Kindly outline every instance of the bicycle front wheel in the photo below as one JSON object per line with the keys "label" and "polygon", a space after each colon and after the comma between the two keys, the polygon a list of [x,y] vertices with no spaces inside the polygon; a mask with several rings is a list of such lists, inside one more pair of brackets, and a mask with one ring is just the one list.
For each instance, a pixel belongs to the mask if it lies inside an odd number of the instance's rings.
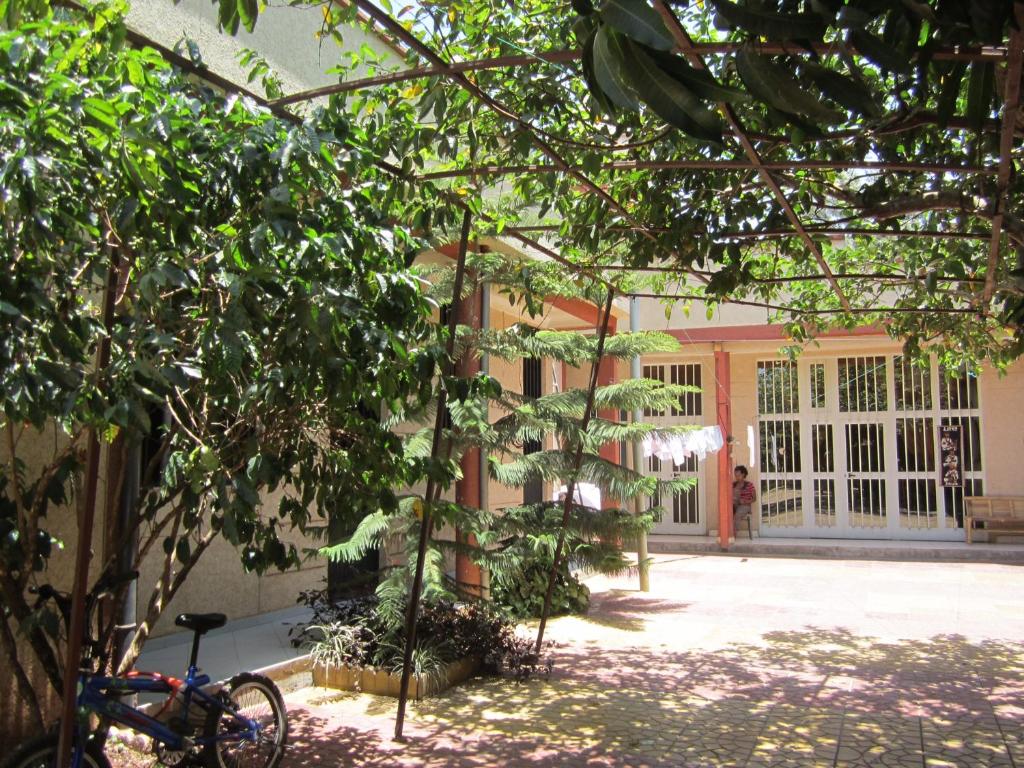
{"label": "bicycle front wheel", "polygon": [[[276,768],[283,756],[288,734],[287,716],[282,696],[274,683],[267,677],[251,673],[242,673],[232,678],[223,689],[226,709],[212,708],[208,715],[204,736],[208,740],[205,755],[208,768]],[[259,727],[255,737],[233,716],[232,712],[257,723]]]}
{"label": "bicycle front wheel", "polygon": [[[3,768],[54,768],[57,763],[57,756],[58,738],[56,734],[49,734],[28,742],[18,749],[10,759],[3,764]],[[83,756],[82,764],[83,768],[111,768],[111,764],[97,744],[90,743],[86,747]]]}

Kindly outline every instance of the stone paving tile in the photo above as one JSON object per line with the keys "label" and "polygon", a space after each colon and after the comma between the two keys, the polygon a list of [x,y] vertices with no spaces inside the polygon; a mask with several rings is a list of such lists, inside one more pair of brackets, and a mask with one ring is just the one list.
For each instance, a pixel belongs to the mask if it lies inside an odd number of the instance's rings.
{"label": "stone paving tile", "polygon": [[694,766],[715,765],[744,765],[750,757],[766,724],[768,708],[743,702],[712,702],[694,711],[692,715],[677,725],[676,741],[670,756],[678,761],[677,765]]}
{"label": "stone paving tile", "polygon": [[765,728],[760,735],[748,765],[755,767],[832,765],[836,754],[843,720],[842,712],[830,712],[782,705],[775,707],[767,715]]}
{"label": "stone paving tile", "polygon": [[[836,766],[864,768],[981,768],[1024,767],[1024,622],[1011,617],[1024,614],[1024,569],[974,565],[746,560],[735,558],[681,558],[654,572],[655,593],[643,596],[619,582],[595,583],[592,614],[552,620],[547,635],[558,641],[552,678],[519,684],[481,679],[412,706],[407,719],[408,743],[393,742],[394,700],[307,690],[289,696],[295,745],[280,768],[331,768],[348,765],[375,768],[544,768],[719,768],[723,766]],[[1022,595],[1015,610],[990,618],[980,601],[958,598],[961,583],[980,590],[997,583],[1003,595]]]}
{"label": "stone paving tile", "polygon": [[979,721],[941,722],[922,720],[922,729],[926,767],[973,766],[989,768],[1013,768],[1013,762],[1001,731],[993,718],[990,722]]}
{"label": "stone paving tile", "polygon": [[999,716],[997,720],[997,724],[1007,746],[1008,751],[1016,767],[1020,768],[1024,767],[1024,719],[1010,719]]}
{"label": "stone paving tile", "polygon": [[847,712],[843,718],[842,727],[835,765],[845,768],[866,768],[870,766],[880,766],[884,768],[922,768],[923,759],[920,719],[916,718],[907,718],[894,715],[873,715],[856,712]]}

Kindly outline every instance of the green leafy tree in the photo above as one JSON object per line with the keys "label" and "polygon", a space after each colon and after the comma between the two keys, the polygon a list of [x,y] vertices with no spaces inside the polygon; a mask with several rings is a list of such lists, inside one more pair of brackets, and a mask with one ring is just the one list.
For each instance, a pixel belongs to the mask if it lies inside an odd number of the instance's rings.
{"label": "green leafy tree", "polygon": [[[5,257],[0,272],[0,403],[5,462],[0,470],[0,579],[2,648],[28,702],[37,702],[26,670],[41,668],[55,691],[60,691],[62,633],[51,606],[36,607],[26,590],[47,577],[48,563],[61,544],[53,530],[57,510],[81,503],[85,435],[93,428],[107,447],[108,508],[117,509],[129,463],[144,454],[137,494],[126,493],[127,515],[106,518],[110,554],[95,571],[133,570],[146,558],[159,558],[161,576],[142,600],[139,623],[120,668],[129,668],[159,616],[217,536],[236,546],[247,570],[294,567],[301,554],[281,534],[316,530],[329,516],[354,522],[375,511],[398,509],[392,486],[412,481],[399,440],[380,418],[386,410],[414,413],[427,398],[436,354],[431,342],[428,303],[406,265],[424,244],[396,223],[416,200],[395,195],[390,178],[379,175],[367,137],[336,112],[317,111],[300,123],[278,119],[246,99],[212,90],[168,66],[154,50],[127,46],[121,6],[98,5],[79,12],[10,2],[3,5],[9,27],[0,34],[0,232]],[[116,608],[101,628],[101,640],[113,643]],[[277,491],[281,502],[272,510],[261,503]],[[109,360],[96,356],[102,343],[109,344]]]}
{"label": "green leafy tree", "polygon": [[[371,25],[390,34],[411,34],[450,61],[527,58],[526,64],[483,66],[470,79],[423,74],[362,87],[347,97],[379,116],[421,111],[414,133],[404,119],[384,128],[414,174],[457,195],[480,195],[494,234],[517,238],[516,225],[540,225],[551,230],[549,245],[567,259],[625,289],[680,297],[676,303],[742,301],[765,306],[801,343],[827,327],[877,324],[910,346],[974,365],[985,360],[1001,368],[1024,352],[1022,263],[1024,231],[1014,209],[1021,182],[1015,173],[1002,181],[993,170],[1007,155],[999,143],[1010,113],[1003,109],[1009,63],[993,52],[970,62],[951,52],[1007,45],[1016,27],[1013,4],[1005,0],[958,2],[881,0],[667,3],[662,0],[582,0],[571,7],[543,0],[500,7],[474,1],[408,6],[389,22],[370,0],[356,0],[350,8],[330,10],[328,25],[357,24],[356,11],[377,12]],[[768,176],[811,234],[799,237]],[[411,55],[401,64],[375,67],[380,72],[421,65],[426,57]],[[993,260],[990,232],[997,221],[1004,233]],[[770,169],[754,171],[751,149]],[[691,40],[700,59],[686,53],[685,40]],[[853,232],[830,240],[828,229]],[[942,232],[967,235],[950,239],[933,236]],[[1021,140],[1013,133],[1011,155]]]}

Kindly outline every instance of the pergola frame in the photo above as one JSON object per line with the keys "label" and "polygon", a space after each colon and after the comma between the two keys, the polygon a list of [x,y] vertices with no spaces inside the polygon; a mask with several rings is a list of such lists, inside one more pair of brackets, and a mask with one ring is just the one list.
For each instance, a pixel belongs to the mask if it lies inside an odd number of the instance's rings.
{"label": "pergola frame", "polygon": [[[1018,23],[1007,46],[959,46],[936,49],[931,55],[935,61],[1007,63],[1007,76],[1002,121],[987,121],[981,130],[1000,133],[1000,158],[997,166],[903,161],[834,162],[830,161],[764,161],[753,141],[788,143],[788,138],[747,132],[729,104],[719,104],[730,134],[739,142],[748,160],[608,161],[601,170],[756,170],[792,224],[792,229],[723,233],[720,240],[768,240],[797,237],[803,241],[821,269],[821,275],[758,279],[759,284],[828,280],[843,309],[810,310],[762,302],[680,293],[631,292],[616,286],[599,272],[686,272],[705,285],[714,272],[689,268],[578,265],[532,237],[527,233],[557,231],[558,225],[506,226],[501,233],[615,292],[622,297],[715,301],[760,307],[799,315],[855,313],[930,312],[942,314],[985,314],[985,309],[876,307],[868,309],[851,307],[838,280],[849,279],[913,282],[916,276],[881,273],[833,273],[813,237],[875,236],[879,237],[989,240],[989,269],[984,280],[984,299],[992,297],[1012,161],[1013,138],[1018,135],[1017,111],[1020,104],[1020,77],[1024,61],[1023,2],[1014,2]],[[582,52],[570,49],[455,62],[447,61],[370,0],[344,0],[359,10],[361,21],[372,23],[392,45],[414,53],[430,65],[352,80],[271,99],[264,98],[139,33],[130,31],[129,38],[134,44],[154,47],[169,62],[224,90],[245,95],[283,119],[296,123],[301,119],[284,107],[332,95],[440,75],[531,137],[531,143],[552,161],[546,164],[492,165],[411,174],[384,160],[375,162],[379,169],[413,184],[449,178],[560,173],[574,178],[586,193],[599,196],[628,223],[614,229],[637,232],[670,258],[676,255],[654,237],[668,228],[637,221],[623,205],[592,180],[582,168],[572,165],[534,126],[468,79],[465,72],[577,61]],[[772,173],[787,170],[861,170],[894,173],[996,176],[999,195],[991,232],[823,227],[804,225]],[[676,52],[684,54],[696,69],[707,69],[704,57],[734,53],[741,46],[734,42],[694,42],[664,0],[652,0],[676,41]],[[798,46],[783,41],[763,41],[752,45],[759,53],[801,56],[831,53],[835,46],[823,43]],[[924,113],[879,129],[880,134],[910,130],[937,123],[937,117]],[[945,127],[949,130],[974,130],[965,118],[953,117]],[[848,138],[856,132],[838,131],[811,140],[821,142]],[[438,190],[455,207],[465,211],[466,203],[457,195]],[[961,283],[980,282],[973,278],[948,278]],[[608,144],[609,153],[623,148]],[[480,221],[490,222],[488,215],[479,215]]]}
{"label": "pergola frame", "polygon": [[[1004,224],[1021,95],[1020,83],[1024,57],[1024,3],[1014,2],[1016,23],[1007,46],[942,49],[932,52],[932,59],[962,62],[1007,62],[1002,122],[986,121],[981,130],[999,132],[999,161],[997,167],[901,162],[834,163],[823,161],[778,163],[765,160],[753,142],[765,140],[784,143],[787,139],[749,133],[729,104],[718,104],[730,134],[742,147],[747,161],[688,160],[667,162],[609,162],[602,167],[611,170],[755,170],[789,220],[792,229],[730,233],[734,240],[799,237],[816,262],[821,274],[782,278],[770,282],[828,281],[842,309],[801,309],[774,304],[678,292],[670,294],[623,291],[600,271],[639,271],[630,266],[595,266],[576,263],[526,234],[548,228],[523,226],[505,228],[504,233],[572,270],[605,286],[609,295],[600,334],[601,344],[607,330],[612,297],[723,301],[803,315],[909,313],[985,314],[994,292]],[[973,231],[830,229],[805,226],[774,174],[784,170],[875,170],[889,172],[996,176],[997,194],[990,233]],[[568,50],[450,63],[370,0],[347,0],[380,29],[428,63],[424,66],[296,93],[274,100],[265,99],[135,31],[128,34],[131,43],[152,47],[175,66],[226,91],[243,94],[281,118],[296,123],[301,120],[285,106],[334,94],[428,77],[444,77],[514,127],[525,132],[533,146],[550,160],[550,165],[489,166],[412,175],[383,160],[375,161],[379,169],[411,183],[461,176],[560,173],[573,178],[587,194],[597,195],[628,224],[621,229],[637,232],[670,258],[677,255],[655,236],[666,228],[637,220],[628,209],[578,167],[571,164],[535,126],[466,77],[467,72],[507,67],[534,66],[537,62],[564,63],[580,59],[581,51]],[[870,280],[885,283],[916,280],[915,276],[884,273],[833,273],[814,237],[849,235],[977,239],[989,240],[988,266],[981,294],[985,308],[852,307],[839,281],[847,279]],[[706,71],[705,57],[733,53],[738,43],[694,43],[664,0],[652,0],[676,44],[676,49],[697,69]],[[830,44],[795,45],[772,41],[753,44],[758,53],[798,56],[833,52]],[[936,123],[935,116],[921,115],[881,128],[880,133],[901,131]],[[65,694],[61,743],[67,746],[76,700]],[[85,594],[85,577],[75,580],[72,613],[80,626]],[[690,268],[646,267],[647,271],[686,272],[706,285],[714,273]],[[467,215],[471,208],[457,195],[439,189],[447,201]],[[73,642],[68,648],[67,675],[72,680],[79,661]],[[80,547],[76,573],[88,566],[88,547]],[[848,138],[852,132],[837,132],[813,139],[818,142]],[[954,130],[971,128],[964,119],[954,118],[947,126]],[[411,634],[407,639],[404,679],[408,680]],[[591,404],[597,376],[593,375],[588,398]],[[402,686],[400,708],[404,712],[406,685]],[[84,540],[91,533],[82,521]],[[465,223],[462,243],[469,235]],[[610,145],[607,153],[623,148]],[[422,574],[422,546],[418,566]],[[956,282],[980,282],[969,278]],[[401,734],[401,719],[395,732]]]}
{"label": "pergola frame", "polygon": [[[735,240],[800,237],[820,267],[822,275],[754,281],[766,283],[827,279],[843,310],[810,310],[725,298],[722,302],[753,305],[801,314],[834,314],[853,311],[838,279],[862,279],[911,282],[916,277],[885,274],[834,274],[814,238],[852,235],[989,240],[989,268],[984,281],[984,299],[989,301],[994,291],[1006,190],[1010,179],[1013,139],[1016,134],[1024,40],[1020,27],[1021,3],[1015,3],[1018,25],[1007,46],[959,46],[936,49],[930,56],[939,61],[1008,63],[1002,122],[986,121],[981,130],[1000,133],[1000,160],[998,166],[899,161],[832,162],[828,161],[765,161],[752,142],[766,140],[787,143],[787,138],[748,133],[729,104],[719,104],[730,134],[739,142],[748,160],[607,161],[601,170],[756,170],[790,221],[793,229],[730,233],[720,238]],[[991,232],[851,228],[841,229],[805,226],[772,173],[786,170],[861,170],[878,172],[996,176],[999,194]],[[542,62],[559,64],[579,60],[580,50],[562,50],[487,58],[473,61],[449,62],[370,0],[347,0],[382,32],[426,61],[428,65],[307,90],[264,103],[273,109],[336,94],[428,77],[444,77],[528,135],[532,144],[553,162],[547,164],[491,165],[428,172],[416,175],[398,174],[414,183],[452,178],[555,173],[570,175],[590,194],[596,194],[629,223],[621,229],[635,231],[666,252],[653,235],[666,229],[636,221],[626,208],[589,178],[585,170],[569,163],[534,126],[468,79],[464,73],[502,68],[534,66]],[[694,42],[664,0],[652,0],[676,43],[676,52],[683,54],[696,69],[706,70],[705,56],[731,54],[741,47],[737,42]],[[556,231],[560,226],[507,226],[502,232],[557,261],[610,287],[609,280],[559,255],[525,234],[529,232]],[[834,45],[823,43],[805,45],[768,41],[751,44],[758,53],[804,56],[834,52]],[[855,310],[854,314],[901,311],[964,314],[978,311],[958,308],[927,309],[888,307]],[[924,114],[881,129],[880,133],[895,132],[938,123],[935,117]],[[621,296],[687,300],[707,300],[707,296],[629,292],[617,288]],[[601,271],[682,271],[668,267],[600,266]],[[973,130],[966,119],[954,117],[945,126],[950,130]],[[816,141],[842,140],[852,135],[847,130],[812,139]],[[689,268],[684,271],[707,284],[711,272]],[[955,282],[973,283],[979,280],[967,278]],[[856,47],[847,43],[847,51],[856,53]],[[451,200],[461,207],[462,201],[452,195]],[[608,153],[622,148],[610,144]]]}

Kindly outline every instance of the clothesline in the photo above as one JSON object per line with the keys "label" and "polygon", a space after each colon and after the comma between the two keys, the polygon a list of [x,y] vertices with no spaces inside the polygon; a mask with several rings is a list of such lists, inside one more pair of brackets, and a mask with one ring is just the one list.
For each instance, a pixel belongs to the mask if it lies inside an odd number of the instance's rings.
{"label": "clothesline", "polygon": [[682,465],[689,456],[696,455],[699,460],[704,460],[708,454],[716,452],[724,446],[724,439],[721,429],[717,424],[688,432],[671,436],[649,435],[643,439],[643,451],[645,459],[654,456],[663,461],[672,461],[675,466]]}

